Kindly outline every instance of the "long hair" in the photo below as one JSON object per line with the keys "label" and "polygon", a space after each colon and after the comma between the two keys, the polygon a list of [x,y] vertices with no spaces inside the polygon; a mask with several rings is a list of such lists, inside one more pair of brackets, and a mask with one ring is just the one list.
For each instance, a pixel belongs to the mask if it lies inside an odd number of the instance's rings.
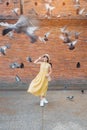
{"label": "long hair", "polygon": [[48,62],[51,66],[52,68],[52,63],[50,61],[48,56],[42,56],[47,58],[47,64]]}

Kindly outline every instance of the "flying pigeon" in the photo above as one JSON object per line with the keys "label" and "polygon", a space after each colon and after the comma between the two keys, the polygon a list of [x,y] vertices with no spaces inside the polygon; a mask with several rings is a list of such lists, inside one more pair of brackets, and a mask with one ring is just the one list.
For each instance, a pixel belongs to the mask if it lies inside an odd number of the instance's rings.
{"label": "flying pigeon", "polygon": [[48,42],[48,37],[50,34],[50,32],[46,32],[48,33],[45,33],[43,37],[40,37],[39,35],[39,40],[44,43],[46,43],[47,40]]}
{"label": "flying pigeon", "polygon": [[75,39],[78,39],[80,34],[82,33],[80,32],[75,32],[74,35],[75,35]]}
{"label": "flying pigeon", "polygon": [[14,69],[15,68],[24,68],[24,63],[20,63],[20,64],[16,62],[15,62],[11,64],[10,63],[10,68]]}
{"label": "flying pigeon", "polygon": [[79,12],[79,15],[82,15],[84,13],[85,9],[86,8],[82,8]]}
{"label": "flying pigeon", "polygon": [[73,0],[74,3],[79,4],[80,4],[80,1],[78,0]]}
{"label": "flying pigeon", "polygon": [[14,38],[14,32],[13,31],[9,31],[11,32],[7,33],[7,35],[10,39]]}
{"label": "flying pigeon", "polygon": [[30,37],[31,41],[31,43],[32,43],[36,42],[38,37],[33,33],[38,29],[38,25],[37,27],[38,23],[38,20],[29,18],[26,16],[21,15],[17,22],[14,24],[9,24],[7,23],[3,24],[5,23],[0,23],[1,26],[5,26],[8,28],[5,28],[2,32],[3,37],[5,35],[11,31],[13,30],[14,32],[19,33],[24,33]]}
{"label": "flying pigeon", "polygon": [[77,42],[77,40],[73,40],[75,41],[72,41],[69,43],[66,44],[68,45],[70,50],[71,50],[75,49],[75,45]]}
{"label": "flying pigeon", "polygon": [[62,40],[63,40],[64,43],[70,43],[71,41],[70,37],[67,35],[65,36],[61,35],[58,37]]}
{"label": "flying pigeon", "polygon": [[19,8],[14,8],[13,10],[12,8],[12,13],[15,13],[18,17],[18,12]]}
{"label": "flying pigeon", "polygon": [[46,2],[45,7],[48,12],[49,9],[50,13],[54,8],[55,10],[55,7],[50,5],[51,4],[47,3]]}
{"label": "flying pigeon", "polygon": [[50,3],[46,3],[45,6],[47,13],[46,11],[46,16],[44,17],[47,17],[49,19],[52,14],[52,10],[56,8],[53,6],[52,7]]}
{"label": "flying pigeon", "polygon": [[28,62],[32,62],[32,61],[31,57],[27,57],[26,59]]}
{"label": "flying pigeon", "polygon": [[5,46],[1,46],[0,49],[0,53],[4,55],[6,55],[6,50],[10,48],[10,45],[3,45]]}

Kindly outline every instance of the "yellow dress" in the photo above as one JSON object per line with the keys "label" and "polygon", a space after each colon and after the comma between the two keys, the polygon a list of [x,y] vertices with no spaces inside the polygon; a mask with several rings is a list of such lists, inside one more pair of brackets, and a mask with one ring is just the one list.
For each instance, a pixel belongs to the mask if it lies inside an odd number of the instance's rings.
{"label": "yellow dress", "polygon": [[40,72],[38,74],[32,81],[30,84],[29,88],[28,88],[27,92],[29,92],[36,96],[45,96],[48,88],[48,78],[46,78],[46,73],[47,75],[49,70],[50,64],[46,62],[41,62],[40,68]]}

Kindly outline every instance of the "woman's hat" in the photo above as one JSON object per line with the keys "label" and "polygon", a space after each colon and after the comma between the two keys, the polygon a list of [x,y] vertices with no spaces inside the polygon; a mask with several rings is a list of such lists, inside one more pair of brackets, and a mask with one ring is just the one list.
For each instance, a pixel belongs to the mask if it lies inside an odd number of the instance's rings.
{"label": "woman's hat", "polygon": [[44,54],[45,57],[46,55],[49,59],[50,61],[50,57],[49,54]]}

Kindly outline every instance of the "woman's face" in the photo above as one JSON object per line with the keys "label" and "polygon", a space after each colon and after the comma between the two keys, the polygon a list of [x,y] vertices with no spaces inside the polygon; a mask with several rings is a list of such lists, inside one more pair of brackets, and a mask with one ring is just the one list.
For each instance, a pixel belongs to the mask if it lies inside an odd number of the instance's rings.
{"label": "woman's face", "polygon": [[44,62],[47,62],[48,58],[44,56],[43,58]]}

